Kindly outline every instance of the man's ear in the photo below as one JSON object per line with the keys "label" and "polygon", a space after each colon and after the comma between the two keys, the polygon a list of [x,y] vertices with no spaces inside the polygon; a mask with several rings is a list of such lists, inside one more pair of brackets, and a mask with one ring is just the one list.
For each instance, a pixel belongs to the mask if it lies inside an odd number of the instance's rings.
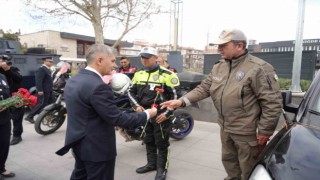
{"label": "man's ear", "polygon": [[102,63],[103,59],[102,57],[97,57],[96,63],[99,67]]}

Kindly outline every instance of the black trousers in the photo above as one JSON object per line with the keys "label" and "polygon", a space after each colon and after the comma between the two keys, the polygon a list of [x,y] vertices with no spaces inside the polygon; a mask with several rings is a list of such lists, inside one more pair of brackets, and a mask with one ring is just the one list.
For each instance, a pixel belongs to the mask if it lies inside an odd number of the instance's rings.
{"label": "black trousers", "polygon": [[148,161],[155,159],[156,159],[156,164],[158,169],[159,168],[168,169],[168,165],[169,161],[168,160],[169,148],[170,144],[169,142],[170,128],[171,128],[169,119],[159,124],[156,121],[154,117],[151,121],[151,123],[149,120],[145,130],[146,134],[144,141],[146,145],[148,163],[153,163]]}
{"label": "black trousers", "polygon": [[75,160],[75,166],[70,179],[73,180],[114,180],[115,160],[115,158],[111,160],[107,161],[97,162],[86,161],[82,161],[80,158],[80,148],[75,147],[73,149]]}
{"label": "black trousers", "polygon": [[22,135],[23,129],[23,125],[22,125],[24,113],[24,109],[25,108],[22,107],[14,109],[11,113],[11,117],[13,122],[13,136],[16,137],[20,137]]}
{"label": "black trousers", "polygon": [[[7,159],[9,151],[10,143],[11,127],[11,123],[9,119],[6,123],[2,124],[0,124],[0,173],[4,172],[5,170],[5,163]],[[2,118],[1,120],[3,120]]]}
{"label": "black trousers", "polygon": [[43,108],[47,105],[51,103],[52,103],[53,99],[53,93],[51,92],[43,92],[45,93],[42,96],[38,96],[38,100],[36,105],[30,112],[27,117],[31,119],[33,119],[33,118],[36,114],[40,113]]}

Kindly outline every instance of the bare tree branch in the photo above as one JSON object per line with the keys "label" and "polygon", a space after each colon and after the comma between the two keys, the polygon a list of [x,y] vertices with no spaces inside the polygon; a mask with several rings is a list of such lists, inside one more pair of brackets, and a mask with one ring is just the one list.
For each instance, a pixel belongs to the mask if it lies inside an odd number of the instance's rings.
{"label": "bare tree branch", "polygon": [[[112,22],[117,21],[118,28],[122,28],[122,32],[120,36],[113,45],[115,47],[119,46],[121,41],[125,35],[138,26],[143,22],[147,20],[152,16],[160,13],[161,6],[156,4],[155,2],[160,0],[24,0],[27,5],[43,12],[46,14],[56,17],[67,17],[72,15],[76,15],[81,17],[85,19],[91,23],[94,30],[96,39],[96,43],[104,44],[103,28]],[[39,18],[42,16],[36,15],[33,17]]]}

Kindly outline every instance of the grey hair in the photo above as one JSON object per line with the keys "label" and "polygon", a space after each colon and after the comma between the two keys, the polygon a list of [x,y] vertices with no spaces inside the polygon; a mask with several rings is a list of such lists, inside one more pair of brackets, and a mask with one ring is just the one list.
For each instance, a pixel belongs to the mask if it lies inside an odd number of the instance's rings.
{"label": "grey hair", "polygon": [[92,45],[91,45],[89,49],[88,50],[88,51],[85,56],[85,58],[88,64],[92,63],[94,56],[97,53],[103,53],[107,55],[108,56],[116,55],[116,50],[113,48],[107,45],[101,44],[94,44]]}
{"label": "grey hair", "polygon": [[243,43],[243,49],[246,49],[247,43],[247,41],[239,40],[233,40],[234,45],[236,45],[240,43]]}

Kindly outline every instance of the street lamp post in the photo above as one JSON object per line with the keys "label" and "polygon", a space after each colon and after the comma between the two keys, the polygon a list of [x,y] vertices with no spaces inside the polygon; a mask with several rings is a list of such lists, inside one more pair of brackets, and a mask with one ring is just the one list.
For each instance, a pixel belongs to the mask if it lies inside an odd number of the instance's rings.
{"label": "street lamp post", "polygon": [[294,55],[294,59],[292,73],[292,80],[291,91],[297,92],[301,92],[300,82],[301,64],[302,58],[302,54],[303,34],[304,21],[305,7],[305,0],[299,0],[298,15],[298,19],[296,35],[295,48]]}
{"label": "street lamp post", "polygon": [[173,26],[174,31],[173,34],[174,34],[173,41],[173,51],[177,51],[178,43],[178,33],[179,29],[178,27],[179,21],[180,7],[180,3],[182,3],[182,0],[171,0],[171,3],[175,4],[174,5],[174,11],[170,13],[173,13],[174,14],[173,19],[174,23],[173,24],[174,28]]}

